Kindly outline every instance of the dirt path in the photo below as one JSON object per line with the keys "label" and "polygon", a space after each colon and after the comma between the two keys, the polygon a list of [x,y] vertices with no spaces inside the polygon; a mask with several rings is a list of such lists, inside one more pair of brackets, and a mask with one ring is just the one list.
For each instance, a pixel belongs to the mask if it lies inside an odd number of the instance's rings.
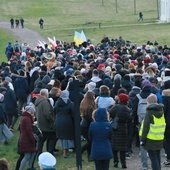
{"label": "dirt path", "polygon": [[25,43],[25,42],[29,44],[31,48],[35,48],[33,47],[37,46],[38,40],[47,42],[47,39],[43,38],[38,32],[31,30],[27,28],[22,29],[22,28],[15,29],[17,28],[11,29],[10,24],[10,22],[1,21],[0,24],[0,28],[2,28],[2,29],[11,31],[12,34],[16,37],[17,37],[16,41],[17,40],[21,43]]}

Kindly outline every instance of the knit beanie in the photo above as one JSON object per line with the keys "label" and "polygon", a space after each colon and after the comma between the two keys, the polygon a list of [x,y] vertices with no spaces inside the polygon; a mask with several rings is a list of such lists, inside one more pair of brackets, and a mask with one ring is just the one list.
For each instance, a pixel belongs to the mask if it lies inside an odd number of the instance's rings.
{"label": "knit beanie", "polygon": [[147,102],[150,104],[153,103],[157,103],[157,97],[154,93],[153,95],[149,95],[147,98]]}
{"label": "knit beanie", "polygon": [[94,82],[89,82],[88,85],[88,90],[91,91],[95,89],[96,87],[96,83]]}
{"label": "knit beanie", "polygon": [[35,108],[32,106],[26,106],[25,109],[25,111],[31,114],[35,113]]}
{"label": "knit beanie", "polygon": [[122,93],[118,95],[119,101],[122,102],[127,102],[129,99],[128,95],[123,93]]}

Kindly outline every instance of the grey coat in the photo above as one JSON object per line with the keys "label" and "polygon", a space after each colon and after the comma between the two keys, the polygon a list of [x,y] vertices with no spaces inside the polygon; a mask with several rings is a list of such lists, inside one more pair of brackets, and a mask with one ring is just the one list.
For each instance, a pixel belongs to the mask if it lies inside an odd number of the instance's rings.
{"label": "grey coat", "polygon": [[38,126],[39,127],[41,131],[48,132],[53,132],[54,130],[54,115],[53,108],[50,103],[48,99],[45,99],[45,98],[41,96],[40,98],[36,99],[35,103],[36,111],[36,115]]}

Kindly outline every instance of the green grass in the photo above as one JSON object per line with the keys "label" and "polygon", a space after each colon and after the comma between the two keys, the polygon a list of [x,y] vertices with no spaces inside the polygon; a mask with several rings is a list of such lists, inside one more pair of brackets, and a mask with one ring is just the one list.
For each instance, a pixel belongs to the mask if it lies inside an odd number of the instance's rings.
{"label": "green grass", "polygon": [[[87,38],[91,39],[92,43],[96,44],[101,41],[104,34],[110,38],[117,38],[121,35],[125,40],[129,40],[139,45],[144,44],[149,40],[153,42],[156,40],[162,45],[166,44],[170,47],[170,40],[169,23],[157,24],[157,7],[156,0],[136,0],[136,14],[134,14],[134,0],[117,0],[118,4],[116,14],[116,7],[115,0],[103,0],[104,4],[102,7],[102,0],[62,0],[7,0],[0,0],[0,9],[1,13],[0,20],[9,21],[12,16],[14,19],[22,17],[25,19],[25,26],[29,28],[37,31],[44,37],[51,37],[55,36],[57,39],[72,42],[73,40],[74,31],[79,31],[83,30]],[[16,152],[17,148],[18,132],[15,130],[15,136],[11,140],[9,146],[0,145],[0,157],[7,157],[13,170],[18,156]],[[13,44],[17,38],[12,36],[10,32],[0,29],[0,61],[7,61],[4,53],[7,42],[11,41]],[[59,170],[71,169],[75,169],[76,166],[74,154],[71,154],[71,158],[67,160],[61,158],[62,153],[60,148],[60,152],[56,157],[58,161],[57,166]],[[94,169],[94,163],[88,163],[85,161],[83,164],[84,169]],[[41,17],[44,19],[44,29],[40,31],[38,22]],[[144,21],[139,23],[138,21],[138,14],[141,10],[144,15]],[[101,23],[101,29],[98,28],[98,23]],[[86,155],[84,154],[83,156],[85,160]],[[93,24],[85,24],[90,22]]]}
{"label": "green grass", "polygon": [[[19,156],[17,153],[17,143],[19,136],[19,131],[17,130],[14,131],[14,135],[9,141],[9,145],[5,145],[2,143],[0,143],[0,158],[6,158],[9,162],[11,169],[12,170],[16,169],[15,168],[16,162],[19,157]],[[56,168],[59,170],[76,170],[76,160],[75,153],[69,152],[69,156],[71,156],[67,159],[62,158],[62,150],[58,145],[56,146],[59,150],[55,156],[57,160]],[[88,162],[87,159],[87,155],[85,151],[82,158],[84,160],[82,163],[83,169],[88,170],[94,170],[94,163],[92,162]],[[38,170],[38,164],[36,160],[35,163],[35,168]],[[15,130],[17,126],[19,121],[16,123]],[[45,148],[46,144],[44,144],[44,150],[45,152]],[[83,146],[84,142],[84,140],[82,143]]]}
{"label": "green grass", "polygon": [[9,42],[14,42],[15,38],[16,37],[13,37],[11,33],[7,31],[0,29],[0,59],[1,63],[3,61],[5,61],[6,63],[7,59],[5,55],[5,48],[8,42],[11,41]]}
{"label": "green grass", "polygon": [[[83,29],[87,37],[91,39],[94,44],[98,43],[101,39],[104,33],[105,34],[110,37],[114,38],[118,38],[121,34],[125,39],[129,39],[133,42],[139,43],[143,43],[146,41],[146,37],[152,41],[158,40],[158,42],[162,43],[166,43],[170,42],[166,38],[168,31],[166,24],[158,25],[156,24],[157,18],[157,10],[156,1],[154,0],[149,1],[145,0],[142,1],[136,0],[136,14],[134,14],[134,0],[128,0],[118,1],[117,9],[118,13],[116,13],[116,6],[114,0],[103,0],[104,4],[102,7],[102,0],[85,0],[69,0],[65,1],[57,0],[31,0],[27,1],[25,0],[21,1],[17,0],[15,1],[11,0],[7,1],[1,0],[2,4],[0,8],[2,12],[2,18],[7,21],[12,16],[16,18],[24,17],[26,26],[32,29],[39,31],[42,36],[46,37],[51,36],[56,36],[58,39],[63,40],[70,42],[73,41],[73,35],[75,30],[79,31]],[[139,11],[142,11],[144,15],[144,21],[138,25],[134,26],[132,24],[138,24],[138,15]],[[41,16],[44,20],[44,30],[39,29],[38,21]],[[143,23],[152,23],[154,24],[141,26]],[[98,23],[101,23],[102,29],[98,29]],[[86,25],[87,22],[91,22],[95,24]],[[153,37],[153,30],[156,33]],[[165,34],[158,34],[162,32]],[[145,32],[147,35],[143,36]]]}

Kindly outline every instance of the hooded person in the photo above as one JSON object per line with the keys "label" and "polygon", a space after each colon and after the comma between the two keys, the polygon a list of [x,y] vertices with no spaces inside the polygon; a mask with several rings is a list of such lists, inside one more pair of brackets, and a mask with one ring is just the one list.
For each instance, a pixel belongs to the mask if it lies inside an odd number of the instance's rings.
{"label": "hooded person", "polygon": [[62,93],[61,94],[57,101],[56,101],[54,109],[54,114],[56,115],[55,120],[55,126],[56,138],[58,139],[60,147],[63,149],[63,158],[68,158],[68,149],[73,148],[74,148],[74,104],[69,98],[69,92],[68,90],[64,90],[60,92]]}
{"label": "hooded person", "polygon": [[108,114],[105,108],[98,108],[94,113],[94,117],[95,121],[90,124],[89,131],[89,139],[90,139],[92,143],[91,150],[91,160],[92,158],[95,162],[95,165],[96,169],[102,169],[109,170],[109,166],[110,160],[113,156],[111,145],[112,129],[111,125],[108,121]]}
{"label": "hooded person", "polygon": [[94,82],[89,82],[84,89],[83,92],[92,91],[94,92],[96,98],[99,94],[99,90],[100,89],[96,88],[96,83]]}
{"label": "hooded person", "polygon": [[164,85],[165,89],[162,92],[162,102],[164,106],[164,114],[166,123],[165,136],[167,151],[167,160],[163,163],[166,165],[170,165],[170,106],[169,108],[170,104],[170,80],[169,80],[165,82]]}
{"label": "hooded person", "polygon": [[146,114],[141,126],[139,134],[141,137],[141,143],[140,143],[148,152],[151,162],[152,169],[161,169],[160,151],[163,147],[163,143],[165,130],[166,123],[165,122],[163,106],[162,104],[158,104],[157,101],[157,96],[153,94],[147,97],[147,101],[148,105],[146,109]]}
{"label": "hooded person", "polygon": [[[135,115],[135,125],[140,127],[141,124],[146,114],[147,101],[147,97],[151,95],[152,95],[151,90],[152,85],[149,80],[143,80],[141,84],[141,87],[142,91],[138,94],[136,96],[133,101],[133,107],[134,105],[133,113],[134,111],[133,115]],[[142,147],[144,146],[140,146],[141,158],[142,168],[144,169],[148,168],[148,166],[147,151]]]}

